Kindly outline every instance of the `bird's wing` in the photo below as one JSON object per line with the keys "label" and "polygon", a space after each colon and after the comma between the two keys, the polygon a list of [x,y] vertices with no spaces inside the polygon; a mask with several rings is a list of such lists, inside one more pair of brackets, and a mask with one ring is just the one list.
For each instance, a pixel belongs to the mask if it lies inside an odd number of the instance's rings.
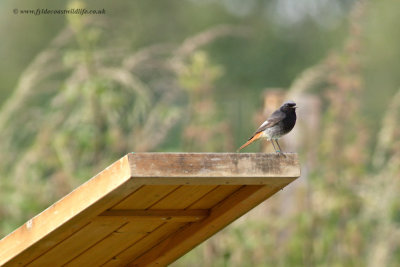
{"label": "bird's wing", "polygon": [[263,136],[261,132],[268,128],[269,128],[275,125],[281,121],[286,117],[286,114],[283,112],[279,110],[277,110],[273,113],[272,113],[270,117],[262,124],[260,126],[255,132],[248,140],[245,144],[240,147],[237,151],[239,151],[253,142]]}
{"label": "bird's wing", "polygon": [[253,135],[253,136],[258,133],[263,131],[266,129],[271,127],[275,125],[281,121],[286,117],[286,114],[283,112],[279,110],[277,110],[273,113],[272,113],[270,117],[262,124],[260,126],[255,132]]}

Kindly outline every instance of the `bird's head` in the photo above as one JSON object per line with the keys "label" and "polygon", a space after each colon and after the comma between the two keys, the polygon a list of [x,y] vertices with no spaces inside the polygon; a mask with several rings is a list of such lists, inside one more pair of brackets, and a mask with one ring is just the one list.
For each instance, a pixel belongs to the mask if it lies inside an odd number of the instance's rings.
{"label": "bird's head", "polygon": [[297,107],[295,102],[293,101],[288,101],[284,103],[283,104],[281,107],[282,110],[292,110],[294,111]]}

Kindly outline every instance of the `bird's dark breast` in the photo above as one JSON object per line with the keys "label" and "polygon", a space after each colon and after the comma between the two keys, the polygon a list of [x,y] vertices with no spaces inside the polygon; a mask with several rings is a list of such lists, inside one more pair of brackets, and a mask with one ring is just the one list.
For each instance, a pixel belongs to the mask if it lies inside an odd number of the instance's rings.
{"label": "bird's dark breast", "polygon": [[282,125],[282,130],[283,134],[285,134],[289,132],[294,128],[296,121],[296,115],[293,111],[293,113],[288,114],[286,118],[285,119],[281,121]]}
{"label": "bird's dark breast", "polygon": [[269,136],[274,139],[275,138],[279,138],[284,135],[288,133],[294,128],[296,121],[296,114],[294,113],[290,113],[292,114],[287,114],[286,118],[281,121],[269,129]]}

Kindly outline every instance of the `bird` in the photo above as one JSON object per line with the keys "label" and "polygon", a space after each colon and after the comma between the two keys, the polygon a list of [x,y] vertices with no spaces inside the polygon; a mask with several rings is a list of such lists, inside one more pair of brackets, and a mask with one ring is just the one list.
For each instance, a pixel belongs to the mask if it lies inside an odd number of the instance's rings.
{"label": "bird", "polygon": [[[272,143],[276,153],[283,153],[277,140],[284,135],[290,132],[294,127],[297,119],[296,114],[296,109],[297,107],[295,101],[287,101],[282,104],[280,108],[274,111],[260,126],[255,132],[248,140],[247,142],[240,147],[237,151],[238,152],[255,141],[261,138],[265,138]],[[274,140],[278,147],[278,151],[275,146]]]}

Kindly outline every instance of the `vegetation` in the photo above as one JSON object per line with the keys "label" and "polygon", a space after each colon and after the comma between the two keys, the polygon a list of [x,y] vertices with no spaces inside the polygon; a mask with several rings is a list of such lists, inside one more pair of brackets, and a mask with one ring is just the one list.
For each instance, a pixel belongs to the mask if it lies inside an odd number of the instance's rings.
{"label": "vegetation", "polygon": [[[301,181],[292,185],[291,198],[277,196],[233,224],[176,262],[175,266],[398,266],[400,258],[400,133],[398,125],[400,121],[399,38],[393,26],[399,22],[399,5],[395,0],[369,1],[309,1],[303,6],[290,1],[189,1],[134,1],[130,3],[98,1],[64,1],[64,6],[55,6],[50,0],[41,3],[50,8],[81,7],[106,9],[106,15],[76,16],[36,16],[7,14],[6,17],[29,30],[26,20],[32,22],[33,27],[55,21],[47,30],[38,31],[36,38],[22,41],[19,37],[10,38],[0,50],[2,58],[16,57],[21,64],[0,63],[3,68],[9,68],[13,74],[9,77],[2,72],[0,94],[5,96],[0,111],[0,234],[5,235],[111,163],[129,151],[206,151],[219,152],[234,151],[256,126],[251,119],[261,107],[262,92],[268,87],[286,88],[287,97],[295,100],[308,97],[319,100],[318,122],[313,125],[303,124],[312,114],[299,118],[297,144],[303,167]],[[30,41],[34,46],[23,56],[15,54]],[[0,4],[12,11],[9,2]],[[38,8],[29,4],[17,8]],[[251,146],[248,151],[257,151],[257,146]],[[11,29],[0,28],[3,34]]]}

